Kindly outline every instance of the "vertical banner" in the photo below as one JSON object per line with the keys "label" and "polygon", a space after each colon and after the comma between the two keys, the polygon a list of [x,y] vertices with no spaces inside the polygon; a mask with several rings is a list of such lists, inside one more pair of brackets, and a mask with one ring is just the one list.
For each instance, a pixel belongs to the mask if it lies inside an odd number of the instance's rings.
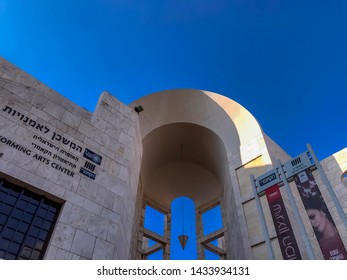
{"label": "vertical banner", "polygon": [[324,259],[337,260],[347,259],[347,254],[346,250],[329,211],[310,169],[307,169],[293,176],[299,192],[317,239],[324,257]]}
{"label": "vertical banner", "polygon": [[291,225],[289,219],[278,185],[277,184],[265,190],[265,192],[269,205],[274,224],[282,254],[284,260],[300,260],[302,259]]}

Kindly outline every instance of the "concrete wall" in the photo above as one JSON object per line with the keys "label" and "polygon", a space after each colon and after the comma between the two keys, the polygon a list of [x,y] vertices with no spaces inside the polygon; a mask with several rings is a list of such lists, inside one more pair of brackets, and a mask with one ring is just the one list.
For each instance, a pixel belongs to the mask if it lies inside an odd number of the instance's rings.
{"label": "concrete wall", "polygon": [[[252,172],[259,175],[272,167],[271,153],[261,128],[253,116],[238,103],[226,97],[211,92],[195,90],[173,90],[151,94],[133,102],[132,106],[142,105],[144,110],[139,117],[142,137],[145,141],[156,131],[162,127],[182,123],[194,124],[206,128],[220,139],[218,145],[209,144],[205,146],[201,145],[200,154],[210,159],[205,167],[213,174],[221,185],[223,191],[221,201],[226,231],[226,240],[227,258],[234,259],[253,259],[248,225],[242,205],[252,198],[249,176]],[[175,150],[175,146],[179,147],[179,142],[195,142],[195,148],[203,137],[197,137],[188,140],[180,137],[169,151]],[[144,147],[144,158],[147,158],[148,150],[154,151],[160,142],[148,143]],[[192,157],[188,160],[200,163],[204,166],[203,160],[197,157]],[[145,170],[141,175],[146,179],[148,170],[146,161],[143,161]],[[261,156],[261,161],[249,166],[246,164],[256,161]],[[219,155],[217,159],[207,156],[212,154]],[[153,165],[152,151],[149,156],[151,160],[150,164]],[[143,180],[145,193],[147,180]],[[208,203],[210,199],[206,196],[204,203]],[[242,168],[246,170],[242,174],[238,174]],[[159,160],[158,165],[164,160]]]}
{"label": "concrete wall", "polygon": [[[246,221],[243,231],[243,236],[249,236],[243,240],[244,242],[244,248],[250,259],[268,259],[269,256],[259,222],[260,217],[256,210],[254,196],[251,190],[249,175],[252,174],[256,177],[268,170],[273,168],[273,165],[269,166],[262,163],[262,157],[253,160],[237,169],[237,176],[240,189],[242,208]],[[344,178],[347,168],[347,147],[320,162],[337,197],[340,204],[343,208],[345,215],[347,212],[347,193],[346,182]],[[289,185],[297,206],[311,245],[315,259],[324,259],[305,209],[302,202],[295,183],[291,182]],[[347,248],[347,232],[346,227],[343,223],[335,205],[318,171],[316,170],[312,172],[314,177],[332,216],[342,240]],[[282,187],[281,192],[292,227],[303,259],[309,259],[309,255],[304,243],[303,237],[294,214],[294,210],[290,204],[287,191]],[[266,198],[262,195],[261,200],[262,207],[266,218],[266,222],[274,252],[276,259],[282,259],[279,245]],[[280,158],[283,164],[286,160],[287,155],[279,150],[274,154],[274,149],[278,149],[274,143],[267,141],[273,162]]]}
{"label": "concrete wall", "polygon": [[[137,114],[106,92],[102,94],[94,112],[89,112],[73,103],[45,85],[8,62],[0,58],[0,176],[41,193],[63,203],[62,209],[46,252],[45,259],[125,259],[129,258],[140,167],[140,162],[142,151]],[[86,149],[92,152],[86,157]],[[84,173],[79,172],[84,167]]]}
{"label": "concrete wall", "polygon": [[[199,142],[210,158],[195,156],[196,163],[206,167],[217,179],[221,187],[221,202],[226,231],[225,242],[228,259],[268,259],[267,253],[259,223],[259,216],[256,210],[254,196],[250,182],[250,174],[257,176],[273,168],[277,158],[284,162],[291,158],[265,134],[253,116],[239,104],[223,96],[208,92],[191,90],[171,91],[145,97],[127,107],[106,92],[102,94],[94,112],[88,112],[0,57],[0,176],[63,204],[61,212],[45,255],[45,259],[121,259],[138,258],[138,231],[140,227],[143,194],[147,194],[146,181],[139,182],[141,167],[143,139],[153,131],[169,124],[188,123],[203,127],[216,135],[216,144]],[[347,171],[347,148],[321,162],[343,208],[347,213],[347,196],[346,181],[342,178]],[[347,232],[318,173],[313,172],[345,245],[347,245]],[[323,258],[295,186],[292,182],[291,187],[317,258]],[[262,196],[262,204],[277,260],[282,258],[267,203]],[[307,256],[286,192],[281,190],[300,249],[304,251],[303,258]],[[143,105],[145,110],[138,116],[132,109],[134,105]],[[188,139],[193,142],[200,138],[198,134]],[[177,138],[177,148],[180,142]]]}
{"label": "concrete wall", "polygon": [[[347,172],[347,147],[322,160],[321,163],[322,167],[328,179],[331,184],[339,202],[342,207],[345,214],[347,214],[347,187],[343,179],[343,175]],[[317,170],[313,174],[320,189],[323,197],[328,207],[337,228],[340,234],[342,241],[347,249],[347,225],[344,225],[338,213],[335,205],[327,189],[327,186],[323,182]]]}

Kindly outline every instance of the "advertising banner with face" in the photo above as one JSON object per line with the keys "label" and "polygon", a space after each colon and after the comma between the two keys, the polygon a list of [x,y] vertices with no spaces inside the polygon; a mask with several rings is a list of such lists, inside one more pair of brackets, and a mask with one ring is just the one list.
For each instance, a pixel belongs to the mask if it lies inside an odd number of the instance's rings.
{"label": "advertising banner with face", "polygon": [[284,260],[300,260],[302,259],[291,225],[289,219],[278,185],[275,185],[265,190],[265,193],[269,204],[270,210],[273,220],[279,243],[282,254]]}
{"label": "advertising banner with face", "polygon": [[294,179],[312,226],[324,257],[324,259],[339,260],[347,259],[347,254],[346,250],[329,211],[311,171],[307,169],[295,175],[294,174]]}

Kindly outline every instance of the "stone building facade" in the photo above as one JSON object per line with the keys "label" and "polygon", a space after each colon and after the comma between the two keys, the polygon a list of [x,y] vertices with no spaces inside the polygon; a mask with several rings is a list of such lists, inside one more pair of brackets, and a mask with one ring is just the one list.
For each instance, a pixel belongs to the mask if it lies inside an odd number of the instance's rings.
{"label": "stone building facade", "polygon": [[[94,112],[90,112],[78,106],[4,59],[0,58],[0,233],[1,243],[0,258],[45,259],[145,259],[152,253],[162,249],[164,259],[170,259],[171,201],[183,193],[194,201],[196,209],[196,219],[198,258],[203,259],[205,250],[212,251],[223,259],[269,259],[260,226],[250,179],[250,175],[258,176],[273,168],[276,160],[287,161],[291,157],[265,134],[255,118],[238,103],[218,94],[197,90],[176,90],[159,92],[144,97],[127,106],[107,92],[102,93]],[[325,159],[321,163],[346,214],[347,196],[345,175],[347,170],[347,148]],[[203,234],[202,214],[216,205],[221,206],[223,227],[207,236]],[[164,235],[154,233],[144,227],[145,210],[147,205],[159,210],[165,216]],[[313,171],[345,245],[347,244],[347,232],[319,175]],[[276,258],[282,259],[274,228],[266,201],[261,197],[262,202]],[[303,258],[308,258],[286,192],[282,191],[284,199]],[[308,217],[301,215],[317,259],[322,257]],[[299,208],[303,210],[295,185],[290,184]],[[148,246],[148,238],[157,241],[155,246]],[[142,105],[144,111],[137,113],[134,108]],[[212,240],[218,240],[218,246],[211,244]],[[180,148],[183,143],[183,158]]]}

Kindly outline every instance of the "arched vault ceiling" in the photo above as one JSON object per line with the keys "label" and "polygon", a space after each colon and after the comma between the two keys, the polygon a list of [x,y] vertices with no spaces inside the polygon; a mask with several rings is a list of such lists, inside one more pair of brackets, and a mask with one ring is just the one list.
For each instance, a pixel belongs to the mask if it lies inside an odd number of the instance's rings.
{"label": "arched vault ceiling", "polygon": [[[187,123],[176,123],[174,124],[166,125],[152,131],[143,141],[143,154],[141,175],[145,194],[157,200],[161,197],[161,202],[166,204],[176,197],[182,195],[181,191],[182,181],[185,191],[183,194],[190,197],[197,203],[207,202],[214,198],[218,197],[222,191],[221,185],[225,174],[227,163],[226,154],[224,146],[222,142],[218,136],[207,128],[198,125]],[[162,198],[167,195],[170,198]],[[182,145],[182,155],[181,152],[181,143]],[[209,190],[208,183],[211,187]]]}
{"label": "arched vault ceiling", "polygon": [[[190,183],[187,187],[191,198],[197,203],[208,202],[222,193],[224,182],[228,180],[230,164],[228,159],[243,161],[240,157],[241,149],[246,149],[257,139],[262,136],[262,131],[256,120],[246,109],[236,102],[222,95],[206,91],[185,89],[158,92],[145,96],[129,105],[133,108],[140,105],[145,109],[139,113],[139,121],[143,147],[143,153],[141,169],[141,177],[145,196],[160,198],[165,204],[177,194],[178,182],[174,177],[185,176]],[[185,162],[185,173],[179,173],[177,162]],[[183,150],[182,161],[180,154],[181,143],[183,143]]]}

